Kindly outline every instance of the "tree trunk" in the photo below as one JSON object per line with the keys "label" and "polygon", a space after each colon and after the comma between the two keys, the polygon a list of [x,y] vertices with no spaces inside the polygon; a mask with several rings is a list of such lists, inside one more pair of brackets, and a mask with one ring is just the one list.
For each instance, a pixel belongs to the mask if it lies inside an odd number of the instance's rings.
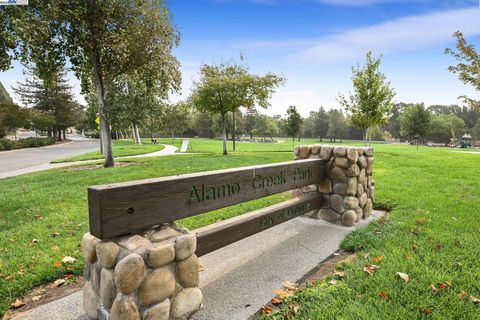
{"label": "tree trunk", "polygon": [[223,155],[227,155],[227,136],[225,122],[225,114],[223,113],[221,114],[222,130],[223,148]]}
{"label": "tree trunk", "polygon": [[142,144],[141,139],[140,132],[139,134],[139,129],[137,124],[134,125],[135,129],[136,139],[136,144],[140,145]]}
{"label": "tree trunk", "polygon": [[236,138],[235,125],[235,112],[233,112],[232,115],[232,126],[233,128],[232,132],[233,146],[233,150],[235,153],[236,149],[236,140],[235,142]]}
{"label": "tree trunk", "polygon": [[112,144],[110,129],[107,118],[107,114],[105,102],[105,90],[103,81],[102,76],[100,70],[100,60],[97,52],[94,62],[94,67],[95,73],[97,94],[98,106],[98,110],[100,121],[100,130],[101,144],[104,157],[104,167],[114,167],[114,162]]}
{"label": "tree trunk", "polygon": [[250,140],[254,141],[253,140],[253,134],[250,130]]}
{"label": "tree trunk", "polygon": [[63,139],[66,140],[67,139],[66,136],[66,129],[63,129]]}
{"label": "tree trunk", "polygon": [[174,130],[171,130],[171,134],[172,144],[173,144],[175,139],[175,135]]}

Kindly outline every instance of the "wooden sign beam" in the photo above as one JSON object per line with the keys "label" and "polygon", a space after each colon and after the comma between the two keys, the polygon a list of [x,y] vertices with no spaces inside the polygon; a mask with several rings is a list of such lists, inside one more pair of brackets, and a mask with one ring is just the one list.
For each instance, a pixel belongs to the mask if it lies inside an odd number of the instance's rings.
{"label": "wooden sign beam", "polygon": [[317,183],[324,177],[324,159],[308,159],[287,162],[197,173],[92,187],[88,188],[89,213],[91,234],[101,239],[107,239],[119,236],[142,231],[149,227],[166,222],[172,221],[255,199],[290,190]]}
{"label": "wooden sign beam", "polygon": [[309,193],[300,197],[285,201],[275,205],[264,208],[223,221],[215,223],[193,231],[197,237],[197,248],[196,252],[197,256],[201,256],[252,235],[314,210],[320,209],[321,205],[321,198],[319,193]]}

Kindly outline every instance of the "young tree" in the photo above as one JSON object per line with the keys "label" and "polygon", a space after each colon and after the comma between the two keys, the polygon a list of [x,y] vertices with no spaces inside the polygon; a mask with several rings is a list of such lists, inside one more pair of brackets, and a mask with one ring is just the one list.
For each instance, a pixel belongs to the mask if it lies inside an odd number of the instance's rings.
{"label": "young tree", "polygon": [[171,134],[172,142],[174,142],[176,133],[182,133],[187,130],[190,119],[190,112],[189,114],[190,106],[185,102],[181,101],[171,106],[167,106],[163,114],[162,121],[164,129]]}
{"label": "young tree", "polygon": [[314,132],[316,138],[317,136],[321,142],[324,136],[325,138],[328,128],[328,116],[324,108],[325,107],[320,107],[318,111],[316,113],[315,111]]}
{"label": "young tree", "polygon": [[[480,93],[480,55],[476,50],[475,46],[471,44],[468,44],[463,35],[459,30],[452,35],[458,40],[456,45],[457,51],[453,49],[447,48],[444,53],[451,55],[458,61],[457,65],[448,67],[448,70],[453,73],[458,75],[459,79],[465,84],[471,85]],[[475,109],[480,110],[480,101],[463,95],[459,97],[467,104]]]}
{"label": "young tree", "polygon": [[250,109],[252,110],[247,110],[245,117],[245,130],[250,136],[250,140],[253,140],[253,130],[255,129],[257,118],[258,120],[259,115],[258,111],[255,109]]}
{"label": "young tree", "polygon": [[352,124],[360,128],[364,131],[364,143],[368,146],[368,137],[367,130],[372,127],[384,124],[388,121],[388,115],[393,106],[393,99],[396,93],[390,86],[390,82],[386,80],[385,75],[378,70],[381,62],[381,57],[377,58],[373,58],[371,52],[368,52],[366,56],[366,63],[364,67],[357,66],[352,68],[353,75],[352,77],[354,92],[348,98],[343,95],[339,95],[338,101],[346,110],[350,114],[349,118]]}
{"label": "young tree", "polygon": [[272,73],[261,76],[251,74],[246,66],[232,63],[222,63],[218,65],[210,65],[204,64],[199,71],[200,79],[195,81],[191,98],[193,105],[200,111],[212,114],[219,114],[221,119],[221,127],[223,143],[223,154],[227,156],[227,141],[226,116],[228,112],[236,112],[241,106],[247,109],[252,109],[257,105],[266,109],[269,105],[269,100],[275,89],[284,82],[284,79]]}
{"label": "young tree", "polygon": [[285,129],[288,137],[292,137],[292,143],[294,147],[294,145],[295,137],[299,137],[300,136],[302,132],[303,120],[301,116],[298,112],[296,106],[289,106],[287,110],[286,126]]}
{"label": "young tree", "polygon": [[326,136],[329,138],[331,142],[336,142],[336,138],[342,138],[346,135],[347,129],[347,123],[343,114],[341,110],[333,109],[328,111],[328,128]]}
{"label": "young tree", "polygon": [[10,31],[0,50],[0,66],[3,70],[8,68],[13,58],[21,57],[23,61],[34,61],[42,75],[48,75],[49,71],[65,64],[69,60],[76,75],[81,81],[85,93],[93,85],[96,89],[101,136],[105,160],[104,167],[114,166],[107,103],[108,87],[117,77],[134,72],[147,81],[157,80],[165,90],[178,89],[180,82],[179,64],[170,51],[179,43],[179,35],[163,0],[127,0],[123,1],[107,0],[103,1],[95,0],[76,1],[64,0],[52,0],[47,2],[43,1],[33,1],[26,7],[11,6],[1,7],[0,20],[3,27]]}
{"label": "young tree", "polygon": [[415,143],[418,147],[419,140],[425,139],[429,129],[430,123],[431,115],[429,111],[425,109],[423,102],[422,104],[410,104],[405,107],[403,112],[400,117],[401,132],[402,136]]}

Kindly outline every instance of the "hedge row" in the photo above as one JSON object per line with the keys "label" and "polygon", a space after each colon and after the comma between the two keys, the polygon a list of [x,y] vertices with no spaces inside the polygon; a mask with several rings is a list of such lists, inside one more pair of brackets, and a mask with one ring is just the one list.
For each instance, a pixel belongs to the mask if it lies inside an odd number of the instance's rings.
{"label": "hedge row", "polygon": [[12,150],[17,149],[37,147],[40,147],[54,144],[55,142],[56,141],[52,138],[46,137],[48,138],[28,137],[30,138],[21,139],[14,141],[7,139],[4,138],[0,139],[0,151]]}

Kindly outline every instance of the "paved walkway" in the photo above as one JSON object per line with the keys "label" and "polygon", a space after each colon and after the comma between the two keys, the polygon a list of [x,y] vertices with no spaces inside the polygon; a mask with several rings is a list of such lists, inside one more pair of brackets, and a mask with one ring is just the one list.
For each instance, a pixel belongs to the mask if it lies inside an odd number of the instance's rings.
{"label": "paved walkway", "polygon": [[[48,162],[37,165],[30,166],[22,168],[15,170],[3,171],[5,172],[0,171],[0,179],[11,177],[34,172],[58,168],[70,166],[95,162],[102,161],[100,158],[96,160],[90,160],[70,162],[56,163],[50,163],[51,160]],[[118,157],[115,158],[116,160],[132,158],[154,157],[161,156],[171,155],[176,154],[185,154],[183,153],[175,153],[178,148],[174,146],[170,145],[163,145],[165,149],[151,153],[132,156]],[[2,166],[4,161],[0,154],[0,166]],[[82,142],[72,142],[71,144],[77,144]],[[41,148],[34,148],[37,149],[42,149],[50,147],[45,147]],[[87,151],[84,151],[79,154],[85,153]],[[56,146],[52,146],[51,148],[58,147]],[[96,150],[96,147],[91,151]],[[16,157],[21,155],[15,155]]]}
{"label": "paved walkway", "polygon": [[[353,228],[330,224],[322,220],[316,220],[304,217],[298,217],[275,227],[242,240],[199,258],[205,270],[201,273],[201,286],[204,297],[203,308],[191,318],[198,320],[244,320],[249,318],[253,315],[275,295],[273,291],[281,287],[284,281],[296,282],[313,269],[321,262],[338,250],[340,243],[346,234],[351,232]],[[18,315],[13,319],[20,320],[88,320],[82,310],[81,291]],[[357,227],[362,227],[381,216],[381,212],[375,211],[370,218],[361,222]]]}

